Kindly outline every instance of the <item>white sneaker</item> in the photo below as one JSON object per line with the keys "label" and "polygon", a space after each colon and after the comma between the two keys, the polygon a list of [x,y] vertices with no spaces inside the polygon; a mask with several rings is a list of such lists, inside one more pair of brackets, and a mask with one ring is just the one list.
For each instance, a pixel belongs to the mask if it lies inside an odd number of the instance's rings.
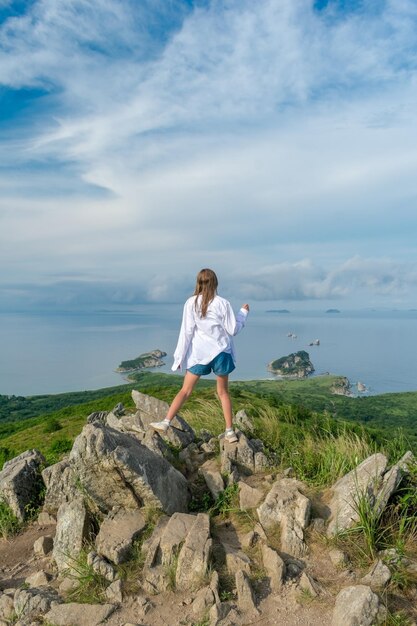
{"label": "white sneaker", "polygon": [[170,425],[170,421],[161,420],[163,421],[155,422],[151,422],[149,425],[150,427],[159,432],[166,433]]}
{"label": "white sneaker", "polygon": [[224,435],[224,439],[229,443],[234,443],[238,442],[238,438],[235,432],[227,433],[227,431]]}

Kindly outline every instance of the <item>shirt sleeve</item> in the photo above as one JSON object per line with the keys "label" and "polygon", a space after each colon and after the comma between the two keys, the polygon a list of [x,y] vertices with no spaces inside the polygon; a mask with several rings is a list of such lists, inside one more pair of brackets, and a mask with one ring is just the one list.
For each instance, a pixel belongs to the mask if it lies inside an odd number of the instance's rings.
{"label": "shirt sleeve", "polygon": [[175,371],[180,367],[182,367],[189,346],[194,333],[195,322],[192,310],[192,301],[187,301],[184,306],[183,313],[182,322],[178,340],[176,349],[174,353],[174,362],[171,369]]}
{"label": "shirt sleeve", "polygon": [[235,315],[231,306],[229,302],[227,302],[224,323],[224,327],[228,334],[234,336],[238,334],[241,331],[245,324],[248,312],[246,309],[242,308],[239,311],[235,317]]}

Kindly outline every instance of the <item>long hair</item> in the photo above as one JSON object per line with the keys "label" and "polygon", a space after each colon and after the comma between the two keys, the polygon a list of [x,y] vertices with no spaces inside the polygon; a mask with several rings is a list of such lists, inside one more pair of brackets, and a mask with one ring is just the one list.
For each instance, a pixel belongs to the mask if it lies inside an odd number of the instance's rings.
{"label": "long hair", "polygon": [[[195,309],[197,313],[200,309],[200,314],[203,319],[206,316],[208,307],[214,298],[217,292],[218,282],[217,276],[213,270],[204,267],[197,275],[195,291],[193,295],[197,296],[195,302]],[[198,304],[198,296],[201,296],[201,300]]]}

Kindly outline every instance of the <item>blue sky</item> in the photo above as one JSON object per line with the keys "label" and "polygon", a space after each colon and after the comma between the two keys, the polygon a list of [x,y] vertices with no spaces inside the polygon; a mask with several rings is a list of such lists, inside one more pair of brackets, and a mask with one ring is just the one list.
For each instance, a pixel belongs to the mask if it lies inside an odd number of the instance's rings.
{"label": "blue sky", "polygon": [[294,306],[377,306],[416,307],[417,299],[417,101],[417,3],[413,0],[235,0],[222,1],[108,0],[34,0],[27,2],[0,0],[0,308],[71,308],[142,302],[180,301],[192,289],[195,273],[205,265],[218,271],[224,295],[243,300],[275,300]]}

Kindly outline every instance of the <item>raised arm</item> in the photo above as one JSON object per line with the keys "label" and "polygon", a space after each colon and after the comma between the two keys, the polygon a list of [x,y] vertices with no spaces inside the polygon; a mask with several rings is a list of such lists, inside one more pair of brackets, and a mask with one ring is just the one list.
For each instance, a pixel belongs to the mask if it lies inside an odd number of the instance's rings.
{"label": "raised arm", "polygon": [[225,330],[229,333],[227,334],[234,336],[238,334],[243,327],[244,327],[249,310],[249,306],[247,304],[243,305],[239,311],[235,317],[235,315],[231,306],[229,302],[227,302],[224,323]]}

